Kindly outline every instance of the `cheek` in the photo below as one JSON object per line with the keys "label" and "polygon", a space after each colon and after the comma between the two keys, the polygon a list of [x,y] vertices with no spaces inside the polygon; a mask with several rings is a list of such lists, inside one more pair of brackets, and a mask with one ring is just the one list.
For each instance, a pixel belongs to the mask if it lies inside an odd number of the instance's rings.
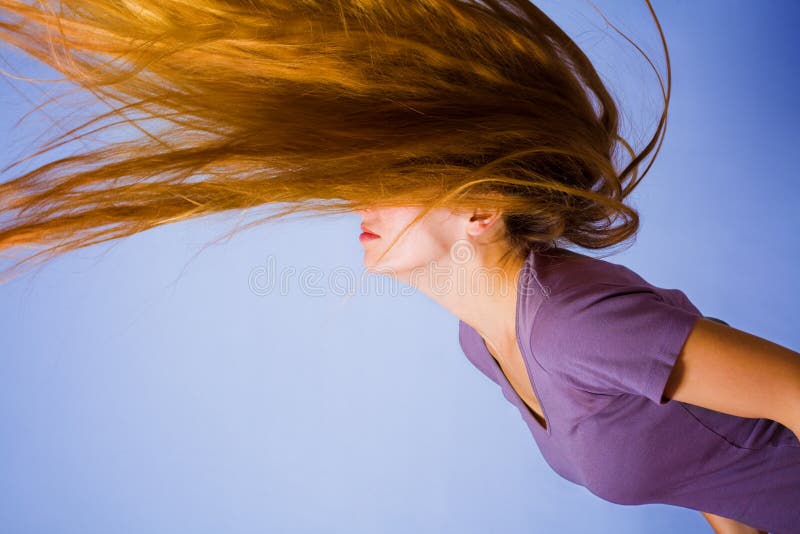
{"label": "cheek", "polygon": [[410,230],[402,237],[395,244],[389,252],[387,260],[393,267],[403,271],[418,268],[424,268],[429,265],[431,261],[436,260],[440,257],[443,246],[438,236],[425,231],[420,228],[415,228]]}
{"label": "cheek", "polygon": [[457,237],[453,229],[443,224],[430,224],[425,227],[423,231],[418,234],[416,243],[426,262],[434,260],[441,262],[446,260],[450,252],[451,248],[456,241]]}
{"label": "cheek", "polygon": [[428,233],[432,241],[438,244],[440,248],[448,249],[461,238],[463,237],[463,226],[448,212],[438,214],[438,218],[431,222],[427,225]]}
{"label": "cheek", "polygon": [[[448,212],[435,213],[422,221],[418,222],[407,231],[395,244],[389,254],[392,263],[398,267],[409,268],[427,265],[432,261],[445,262],[452,246],[458,238],[457,229],[452,223],[452,219],[447,218]],[[386,221],[392,220],[392,238],[398,236],[419,212],[419,208],[392,208],[385,211]]]}

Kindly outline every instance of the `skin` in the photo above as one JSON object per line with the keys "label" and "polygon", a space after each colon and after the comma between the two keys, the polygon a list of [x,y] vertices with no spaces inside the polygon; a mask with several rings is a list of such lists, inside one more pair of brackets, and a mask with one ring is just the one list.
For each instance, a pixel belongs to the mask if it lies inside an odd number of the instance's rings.
{"label": "skin", "polygon": [[[516,319],[517,281],[525,258],[514,257],[507,265],[500,266],[497,261],[509,247],[502,237],[505,231],[501,212],[476,209],[458,212],[442,208],[433,210],[401,236],[386,256],[380,257],[406,226],[422,211],[422,207],[383,207],[356,211],[362,218],[363,225],[381,238],[361,242],[364,248],[363,263],[367,271],[387,275],[418,289],[475,329],[484,340],[490,352],[498,362],[512,386],[545,426],[540,407],[528,379],[515,331]],[[716,534],[767,534],[762,531],[728,518],[700,511]],[[470,282],[480,280],[483,274],[485,283]]]}
{"label": "skin", "polygon": [[489,346],[502,349],[515,346],[516,293],[517,279],[525,258],[516,258],[507,266],[498,266],[498,260],[508,247],[502,239],[503,223],[499,213],[482,211],[456,212],[445,208],[434,209],[400,238],[382,260],[377,260],[401,231],[423,209],[416,207],[391,207],[357,211],[366,227],[382,237],[362,243],[364,250],[364,263],[366,271],[386,274],[421,291],[479,332]]}
{"label": "skin", "polygon": [[704,512],[700,512],[709,523],[716,534],[769,534],[765,531],[759,530],[726,517],[716,515]]}
{"label": "skin", "polygon": [[527,405],[542,427],[546,427],[546,421],[529,379],[515,333],[516,317],[517,281],[525,258],[515,257],[504,265],[499,265],[498,260],[508,247],[502,237],[504,229],[501,213],[481,211],[457,212],[445,209],[434,209],[401,237],[382,259],[381,255],[401,232],[423,209],[413,207],[394,207],[360,211],[365,227],[382,238],[363,242],[365,250],[364,263],[368,272],[383,272],[423,292],[478,331],[514,389]]}

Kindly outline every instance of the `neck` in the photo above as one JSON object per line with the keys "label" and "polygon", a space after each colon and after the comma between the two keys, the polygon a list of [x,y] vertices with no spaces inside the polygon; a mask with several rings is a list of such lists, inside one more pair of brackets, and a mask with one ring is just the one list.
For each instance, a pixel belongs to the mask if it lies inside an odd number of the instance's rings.
{"label": "neck", "polygon": [[464,263],[451,264],[445,276],[436,278],[437,283],[432,285],[430,277],[414,285],[419,289],[477,331],[489,346],[504,353],[516,344],[516,320],[519,277],[526,258],[515,255],[503,265],[498,262],[504,250],[487,248]]}

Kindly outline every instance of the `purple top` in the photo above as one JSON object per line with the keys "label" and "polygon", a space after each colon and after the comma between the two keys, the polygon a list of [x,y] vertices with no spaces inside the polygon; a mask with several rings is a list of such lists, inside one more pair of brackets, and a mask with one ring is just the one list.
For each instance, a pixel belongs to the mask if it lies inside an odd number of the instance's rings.
{"label": "purple top", "polygon": [[545,430],[512,387],[476,330],[459,320],[459,342],[467,358],[483,373],[500,386],[504,397],[518,408],[546,462],[563,478],[582,486],[607,501],[627,505],[653,503],[670,504],[728,517],[774,534],[800,533],[800,442],[789,429],[772,420],[740,417],[661,397],[673,365],[693,325],[702,314],[680,290],[655,287],[625,266],[562,249],[530,253],[518,279],[516,334],[529,378],[547,423]]}

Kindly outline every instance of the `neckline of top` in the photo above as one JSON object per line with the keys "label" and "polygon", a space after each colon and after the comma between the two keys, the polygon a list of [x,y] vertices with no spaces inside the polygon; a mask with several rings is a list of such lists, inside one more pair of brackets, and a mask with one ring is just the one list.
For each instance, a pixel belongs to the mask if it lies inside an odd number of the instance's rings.
{"label": "neckline of top", "polygon": [[524,346],[520,341],[520,325],[523,306],[523,283],[526,287],[524,295],[528,294],[528,279],[532,276],[536,277],[534,264],[535,252],[531,251],[522,266],[518,274],[515,316],[515,339],[523,361],[527,376],[543,414],[546,425],[544,427],[539,421],[538,416],[522,398],[513,387],[500,366],[498,362],[490,352],[483,337],[475,330],[480,340],[479,344],[484,358],[488,358],[488,362],[492,365],[493,370],[511,392],[518,406],[524,408],[538,430],[549,436],[552,431],[552,423],[534,381]]}

